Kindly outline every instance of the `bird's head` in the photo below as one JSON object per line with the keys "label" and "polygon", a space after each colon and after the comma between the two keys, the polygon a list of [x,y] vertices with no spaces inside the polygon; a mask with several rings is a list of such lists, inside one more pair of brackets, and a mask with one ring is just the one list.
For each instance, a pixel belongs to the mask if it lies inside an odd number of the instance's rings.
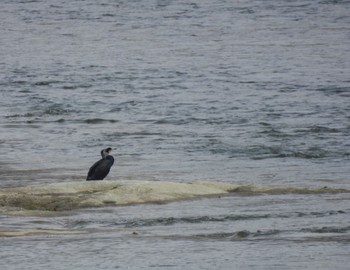
{"label": "bird's head", "polygon": [[108,147],[110,148],[108,148],[101,150],[101,154],[102,158],[104,158],[109,155],[111,154],[112,150],[112,148]]}

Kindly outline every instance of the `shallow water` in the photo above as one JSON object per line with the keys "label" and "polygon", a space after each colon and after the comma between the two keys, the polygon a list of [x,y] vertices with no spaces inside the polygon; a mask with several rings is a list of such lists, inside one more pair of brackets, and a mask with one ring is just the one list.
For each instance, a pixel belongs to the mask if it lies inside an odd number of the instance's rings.
{"label": "shallow water", "polygon": [[[349,246],[349,196],[344,194],[332,195],[289,195],[232,196],[187,201],[156,205],[150,204],[81,210],[50,217],[27,217],[9,216],[3,219],[2,226],[6,228],[10,227],[18,231],[29,230],[28,236],[2,238],[2,262],[6,265],[11,265],[10,269],[18,269],[32,258],[30,265],[39,266],[53,266],[56,270],[72,266],[77,269],[100,267],[111,269],[119,268],[126,269],[170,268],[207,269],[223,268],[264,269],[272,268],[289,269],[301,268],[312,269],[318,268],[323,269],[346,269]],[[48,232],[46,236],[45,230],[56,230],[62,232],[77,233],[64,235]],[[41,230],[38,234],[30,233],[33,228]]]}
{"label": "shallow water", "polygon": [[[207,180],[258,186],[289,186],[299,188],[350,188],[349,176],[350,94],[350,22],[348,1],[272,1],[249,0],[245,1],[111,1],[15,1],[2,1],[0,12],[0,188],[59,182],[84,181],[88,169],[99,157],[100,149],[111,146],[116,163],[107,179],[147,180],[185,182]],[[185,269],[347,269],[349,261],[349,193],[309,194],[288,194],[238,195],[178,202],[92,209],[80,209],[44,217],[2,214],[0,219],[2,231],[31,231],[39,229],[42,233],[13,237],[1,238],[0,263],[10,269],[36,268],[73,269],[140,269],[144,268]],[[73,231],[81,229],[85,232],[72,235],[44,234],[44,230]]]}

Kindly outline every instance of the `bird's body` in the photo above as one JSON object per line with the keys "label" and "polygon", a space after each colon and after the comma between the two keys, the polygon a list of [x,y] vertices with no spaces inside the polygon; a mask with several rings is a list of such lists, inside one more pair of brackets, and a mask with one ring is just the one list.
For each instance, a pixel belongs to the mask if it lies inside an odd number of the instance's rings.
{"label": "bird's body", "polygon": [[110,153],[112,149],[108,148],[103,150],[102,149],[101,154],[102,158],[98,161],[92,165],[92,166],[89,170],[86,181],[95,180],[103,180],[108,174],[110,170],[114,163],[114,158],[110,154]]}

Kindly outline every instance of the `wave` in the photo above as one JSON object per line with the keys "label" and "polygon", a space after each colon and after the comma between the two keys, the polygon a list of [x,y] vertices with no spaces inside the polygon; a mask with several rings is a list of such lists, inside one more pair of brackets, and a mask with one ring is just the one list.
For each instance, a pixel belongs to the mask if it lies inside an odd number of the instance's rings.
{"label": "wave", "polygon": [[[113,224],[116,226],[120,226],[122,225],[129,228],[138,227],[152,226],[156,226],[160,225],[167,226],[181,223],[182,224],[216,223],[231,221],[243,221],[262,219],[277,218],[281,218],[285,219],[290,218],[292,219],[297,217],[322,217],[332,215],[341,215],[349,213],[344,211],[340,210],[338,211],[310,212],[293,212],[283,213],[261,214],[242,214],[238,215],[234,214],[232,215],[204,216],[198,216],[176,217],[162,217],[154,219],[141,219],[126,221],[128,222],[117,223]],[[327,232],[332,229],[328,228],[322,228]]]}
{"label": "wave", "polygon": [[165,238],[176,240],[180,239],[212,241],[213,240],[218,241],[231,241],[254,240],[261,240],[282,239],[285,241],[326,241],[324,240],[332,241],[349,242],[349,238],[342,236],[342,234],[346,234],[350,229],[350,225],[345,227],[328,227],[309,229],[283,230],[278,230],[274,229],[268,230],[262,230],[252,231],[244,230],[232,232],[218,232],[205,234],[183,235],[174,235],[166,236]]}
{"label": "wave", "polygon": [[327,187],[315,189],[288,187],[275,187],[248,185],[239,185],[221,182],[210,182],[198,181],[190,183],[181,183],[157,181],[141,181],[119,180],[117,181],[75,182],[56,183],[52,184],[33,185],[21,187],[4,188],[0,189],[0,209],[2,212],[23,211],[67,211],[76,209],[116,205],[124,205],[142,203],[160,203],[179,200],[191,199],[203,196],[223,195],[234,194],[248,195],[269,194],[308,194],[339,193],[350,192],[350,190],[344,189],[327,188]]}
{"label": "wave", "polygon": [[54,116],[67,115],[77,112],[68,106],[62,104],[56,103],[51,104],[51,102],[44,99],[40,99],[41,104],[34,108],[33,106],[32,111],[33,112],[29,112],[22,114],[14,114],[5,116],[5,118],[13,120],[13,119],[17,120],[23,118],[28,119],[33,118],[37,119],[49,116]]}
{"label": "wave", "polygon": [[[349,243],[349,238],[343,235],[346,234],[350,231],[350,226],[346,226],[344,227],[340,227],[304,228],[293,230],[283,230],[273,229],[252,231],[246,230],[242,230],[230,232],[217,232],[186,235],[172,234],[159,236],[162,238],[178,241],[179,240],[202,241],[243,241],[280,239],[286,241],[295,241],[299,242],[312,241],[332,241]],[[36,229],[4,230],[0,231],[0,237],[13,237],[39,235],[72,235],[93,233],[100,232],[123,231],[135,235],[139,235],[133,229],[126,227],[90,229],[89,228],[69,229]]]}

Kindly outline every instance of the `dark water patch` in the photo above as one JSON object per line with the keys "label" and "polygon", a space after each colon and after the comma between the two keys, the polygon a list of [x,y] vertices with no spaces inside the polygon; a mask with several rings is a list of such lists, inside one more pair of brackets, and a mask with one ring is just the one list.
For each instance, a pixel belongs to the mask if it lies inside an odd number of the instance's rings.
{"label": "dark water patch", "polygon": [[115,132],[108,134],[105,135],[105,136],[108,140],[124,138],[125,137],[130,137],[135,138],[135,137],[139,138],[143,138],[153,136],[162,136],[163,134],[158,132],[140,131],[137,131],[133,132]]}
{"label": "dark water patch", "polygon": [[321,242],[325,241],[330,242],[349,242],[349,238],[342,239],[337,236],[317,237],[303,234],[303,232],[299,230],[278,230],[272,229],[270,230],[262,230],[252,231],[244,230],[233,232],[220,232],[205,234],[196,234],[187,236],[185,235],[173,235],[164,237],[167,239],[176,240],[205,241],[269,241],[267,240],[277,241],[282,240],[280,241],[303,242]]}
{"label": "dark water patch", "polygon": [[[213,222],[222,222],[233,221],[246,220],[261,219],[268,218],[271,216],[266,214],[267,215],[240,215],[218,216],[208,216],[186,217],[177,217],[179,218],[172,217],[164,218],[150,219],[138,220],[130,221],[123,224],[127,227],[133,227],[156,226],[167,226],[176,224],[181,223],[186,223],[193,224]],[[115,224],[119,226],[119,223]]]}
{"label": "dark water patch", "polygon": [[181,119],[173,117],[167,117],[162,119],[161,119],[154,122],[154,124],[161,125],[184,125],[190,123],[190,120],[188,119]]}
{"label": "dark water patch", "polygon": [[[22,80],[14,80],[10,82],[9,82],[9,84],[18,85],[23,85],[28,84],[28,81]],[[4,83],[3,85],[7,85],[8,83]]]}
{"label": "dark water patch", "polygon": [[277,187],[279,186],[273,187],[260,187],[252,185],[241,185],[230,190],[230,191],[233,195],[237,193],[237,194],[242,195],[253,195],[253,196],[261,194],[274,194],[278,195],[285,194],[328,194],[345,193],[349,193],[350,191],[347,189],[326,187],[315,189],[302,188],[292,187]]}
{"label": "dark water patch", "polygon": [[241,231],[230,233],[220,233],[206,234],[202,234],[194,235],[191,237],[198,239],[205,239],[210,240],[208,239],[215,240],[229,240],[245,238],[249,237],[252,234],[248,231],[245,230]]}
{"label": "dark water patch", "polygon": [[96,223],[99,221],[83,220],[68,220],[64,225],[65,228],[74,229],[78,229],[85,228],[91,225],[91,223]]}
{"label": "dark water patch", "polygon": [[138,105],[139,105],[139,102],[138,102],[134,100],[129,100],[131,101],[122,102],[120,103],[116,106],[110,109],[109,112],[117,112],[127,110],[129,110]]}
{"label": "dark water patch", "polygon": [[46,102],[41,102],[41,104],[40,105],[29,108],[30,112],[28,112],[21,114],[17,114],[19,113],[7,115],[4,117],[11,120],[21,120],[22,118],[26,119],[27,123],[29,121],[39,121],[41,118],[49,116],[53,116],[68,115],[76,111],[72,109],[71,109],[69,105],[58,104],[49,102],[50,101],[44,101]]}
{"label": "dark water patch", "polygon": [[17,118],[30,118],[35,116],[35,114],[30,112],[28,113],[22,114],[18,114],[8,115],[4,117],[6,118],[10,118],[8,119]]}
{"label": "dark water patch", "polygon": [[311,126],[303,129],[299,129],[294,132],[299,133],[314,133],[318,134],[327,133],[338,133],[342,132],[342,130],[337,128],[333,128],[322,126]]}
{"label": "dark water patch", "polygon": [[255,160],[259,160],[271,158],[290,158],[313,159],[319,159],[324,158],[328,156],[329,152],[317,146],[313,146],[308,148],[304,150],[294,150],[286,147],[282,145],[276,145],[272,146],[266,145],[254,145],[248,147],[246,151],[251,159]]}
{"label": "dark water patch", "polygon": [[17,129],[28,128],[39,128],[43,126],[39,125],[36,125],[32,124],[36,122],[33,121],[27,121],[23,123],[9,124],[2,125],[3,128],[13,128]]}
{"label": "dark water patch", "polygon": [[91,88],[94,85],[90,84],[79,84],[77,85],[66,85],[62,87],[62,89],[67,90],[72,90],[84,88],[83,89]]}
{"label": "dark water patch", "polygon": [[348,4],[348,0],[323,0],[325,1],[320,1],[320,4],[333,5]]}
{"label": "dark water patch", "polygon": [[54,80],[48,80],[46,81],[40,81],[33,83],[33,86],[48,86],[54,84],[61,83],[60,81]]}
{"label": "dark water patch", "polygon": [[283,232],[279,230],[271,230],[261,231],[259,230],[255,232],[251,232],[247,230],[241,230],[243,231],[231,232],[216,233],[208,234],[202,234],[192,235],[193,240],[216,240],[233,241],[247,239],[252,239],[260,237],[268,237],[275,236]]}
{"label": "dark water patch", "polygon": [[283,138],[285,139],[291,137],[291,135],[281,131],[275,128],[271,127],[267,128],[266,128],[262,131],[258,132],[258,136],[262,135],[266,135],[273,138]]}
{"label": "dark water patch", "polygon": [[[221,116],[210,115],[202,117],[200,116],[192,116],[187,112],[191,109],[188,108],[193,106],[190,103],[189,106],[184,105],[184,106],[180,105],[172,106],[174,107],[169,107],[169,111],[167,112],[168,116],[153,120],[153,123],[159,125],[172,125],[176,126],[183,125],[190,125],[198,127],[198,128],[202,128],[206,126],[225,126],[234,125],[239,126],[237,125],[243,126],[248,123],[249,123],[249,119],[242,117],[228,118]],[[197,110],[213,111],[214,115],[216,110],[215,106],[210,108],[195,108]],[[172,116],[176,114],[178,116]]]}
{"label": "dark water patch", "polygon": [[[328,242],[332,241],[339,242],[349,242],[350,240],[347,236],[343,234],[347,234],[350,229],[349,225],[348,227],[325,227],[319,228],[288,230],[290,229],[282,230],[273,229],[269,230],[262,230],[252,231],[244,230],[233,232],[218,232],[206,234],[196,234],[187,236],[185,235],[174,235],[168,236],[165,238],[175,240],[184,239],[196,241],[198,240],[203,241],[214,241],[212,240],[221,241],[255,241],[278,240],[286,241],[305,242],[322,242],[326,241]],[[333,236],[326,236],[318,237],[317,234],[333,234]]]}
{"label": "dark water patch", "polygon": [[165,117],[167,118],[160,119],[153,122],[155,124],[161,125],[165,124],[174,125],[183,125],[200,121],[203,121],[203,118],[202,120],[197,118],[187,118],[179,119],[176,117]]}
{"label": "dark water patch", "polygon": [[265,127],[271,127],[271,124],[267,122],[259,122],[258,124]]}
{"label": "dark water patch", "polygon": [[326,95],[337,95],[346,97],[350,97],[350,87],[331,86],[326,86],[328,87],[322,87],[317,89],[317,91],[323,92]]}
{"label": "dark water patch", "polygon": [[267,145],[264,144],[260,145],[240,145],[233,139],[224,141],[214,136],[203,136],[190,141],[185,147],[185,151],[190,153],[207,152],[211,153],[213,155],[223,155],[229,158],[248,158],[254,160],[260,160],[276,158],[289,158],[312,159],[320,159],[333,156],[344,156],[343,153],[337,152],[336,150],[330,151],[319,146],[311,146],[305,149],[300,146],[287,145],[286,142],[292,140],[292,136],[276,131],[267,131],[267,133],[275,139],[281,140],[281,144]]}
{"label": "dark water patch", "polygon": [[339,211],[334,210],[333,211],[315,212],[310,212],[306,213],[302,212],[297,212],[291,215],[301,217],[324,217],[334,215],[342,214],[346,214],[348,212],[341,210],[337,210]]}
{"label": "dark water patch", "polygon": [[317,217],[323,217],[331,215],[344,214],[347,212],[340,210],[338,211],[310,212],[292,212],[288,213],[268,214],[239,215],[212,216],[205,216],[183,217],[173,217],[150,219],[144,219],[127,221],[115,223],[114,226],[136,227],[159,226],[169,226],[177,224],[189,224],[212,223],[230,222],[239,221],[244,221],[264,219],[290,219],[310,217],[310,218]]}
{"label": "dark water patch", "polygon": [[109,112],[118,112],[122,111],[122,108],[120,107],[116,107],[111,109],[110,108]]}
{"label": "dark water patch", "polygon": [[20,92],[18,93],[23,93],[27,94],[32,93],[32,91],[28,89],[23,89],[18,91]]}
{"label": "dark water patch", "polygon": [[287,157],[290,157],[306,159],[317,159],[324,158],[327,156],[328,152],[325,150],[324,150],[317,146],[312,146],[314,147],[309,147],[309,148],[303,151],[292,151],[288,153],[281,153],[277,156],[281,158]]}
{"label": "dark water patch", "polygon": [[94,118],[92,119],[87,119],[83,121],[84,123],[89,124],[98,124],[111,123],[115,123],[119,122],[118,120],[110,119]]}
{"label": "dark water patch", "polygon": [[317,233],[321,234],[324,233],[346,233],[350,231],[350,226],[345,226],[347,227],[322,227],[320,228],[316,227],[312,228],[302,229],[303,232]]}
{"label": "dark water patch", "polygon": [[235,8],[235,11],[237,11],[241,14],[254,14],[257,12],[252,8]]}
{"label": "dark water patch", "polygon": [[102,17],[115,17],[115,14],[109,13],[106,13],[102,14]]}
{"label": "dark water patch", "polygon": [[63,115],[67,114],[71,112],[68,108],[67,110],[64,105],[60,104],[52,104],[44,109],[42,113],[42,116],[49,115],[57,116],[58,115]]}
{"label": "dark water patch", "polygon": [[208,152],[212,154],[213,155],[224,155],[230,157],[228,158],[232,158],[240,156],[240,157],[244,156],[244,149],[236,145],[232,144],[228,142],[224,142],[221,140],[217,138],[217,136],[208,135],[201,138],[196,138],[196,134],[195,133],[192,137],[196,139],[192,141],[187,145],[185,147],[185,151],[189,153],[195,153]]}

